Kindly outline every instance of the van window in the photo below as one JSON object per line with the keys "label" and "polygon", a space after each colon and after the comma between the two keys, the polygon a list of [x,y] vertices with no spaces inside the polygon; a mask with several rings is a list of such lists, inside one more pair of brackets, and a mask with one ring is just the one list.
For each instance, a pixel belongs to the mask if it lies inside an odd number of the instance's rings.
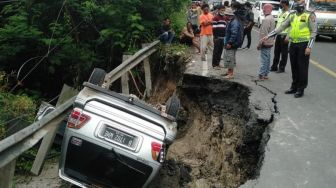
{"label": "van window", "polygon": [[336,11],[336,0],[311,0],[310,8],[317,10],[324,11]]}

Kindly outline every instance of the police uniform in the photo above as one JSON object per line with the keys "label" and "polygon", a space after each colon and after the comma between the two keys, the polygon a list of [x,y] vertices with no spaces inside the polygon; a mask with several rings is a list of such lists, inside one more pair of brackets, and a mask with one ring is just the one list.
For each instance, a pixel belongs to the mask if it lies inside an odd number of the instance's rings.
{"label": "police uniform", "polygon": [[281,32],[290,27],[290,29],[288,32],[290,44],[289,50],[290,58],[292,73],[292,81],[291,88],[284,93],[288,94],[293,94],[295,93],[294,97],[302,97],[305,89],[308,84],[308,75],[309,61],[310,55],[305,55],[306,47],[311,49],[316,37],[317,28],[316,23],[316,18],[315,13],[305,10],[300,14],[296,12],[291,13],[281,26],[267,36],[273,36]]}
{"label": "police uniform", "polygon": [[[288,55],[288,41],[286,41],[287,33],[288,35],[288,28],[286,29],[276,36],[274,51],[274,54],[273,63],[271,67],[271,71],[273,71],[284,72],[287,63]],[[287,18],[290,14],[289,11],[282,11],[278,16],[278,20],[276,28],[280,27],[281,25]],[[280,54],[281,56],[281,61],[280,58]]]}

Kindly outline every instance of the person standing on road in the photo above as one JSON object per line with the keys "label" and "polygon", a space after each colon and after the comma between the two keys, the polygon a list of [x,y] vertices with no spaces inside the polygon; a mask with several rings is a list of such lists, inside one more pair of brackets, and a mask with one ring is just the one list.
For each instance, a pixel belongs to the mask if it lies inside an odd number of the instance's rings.
{"label": "person standing on road", "polygon": [[[268,75],[270,70],[271,54],[271,49],[273,46],[274,41],[273,37],[264,41],[260,40],[259,45],[258,43],[257,49],[261,51],[261,65],[259,71],[259,80],[263,80],[268,79]],[[262,21],[260,29],[260,35],[259,33],[260,39],[261,39],[268,35],[269,33],[275,29],[275,21],[272,15],[273,5],[271,4],[265,4],[263,7],[263,13],[265,17]]]}
{"label": "person standing on road", "polygon": [[205,56],[207,49],[211,51],[213,50],[213,45],[214,47],[213,40],[213,31],[212,24],[213,16],[210,12],[209,14],[209,5],[207,4],[203,4],[202,7],[203,14],[201,15],[200,16],[199,21],[200,19],[200,24],[201,30],[200,34],[201,48],[201,59],[202,61],[206,61],[206,57]]}
{"label": "person standing on road", "polygon": [[304,91],[308,84],[308,77],[309,61],[312,47],[314,43],[316,37],[317,29],[317,25],[315,13],[305,10],[305,0],[300,0],[294,4],[294,8],[296,12],[290,14],[289,16],[280,27],[275,30],[268,35],[262,40],[267,40],[268,38],[280,33],[289,27],[291,27],[289,33],[290,46],[289,50],[290,58],[292,73],[292,82],[291,86],[289,90],[285,91],[285,94],[294,94],[294,98],[299,98],[304,95]]}
{"label": "person standing on road", "polygon": [[200,13],[197,7],[196,3],[192,3],[191,7],[188,11],[187,20],[189,22],[191,22],[194,33],[198,34],[199,32],[199,17]]}
{"label": "person standing on road", "polygon": [[244,40],[246,35],[248,40],[247,45],[242,49],[249,49],[251,45],[251,32],[254,25],[254,15],[252,11],[252,5],[248,2],[245,3],[246,15],[246,20],[244,26],[244,38],[243,38]]}
{"label": "person standing on road", "polygon": [[[288,35],[288,28],[286,29],[276,36],[275,44],[274,53],[273,63],[270,71],[276,71],[277,73],[281,73],[285,72],[285,68],[287,63],[288,53],[288,45],[289,43],[287,33]],[[282,10],[279,14],[278,17],[277,28],[281,26],[282,23],[286,20],[289,15],[289,1],[287,0],[281,0],[280,3]],[[280,58],[280,54],[281,56],[281,61]],[[280,59],[280,64],[279,62]]]}
{"label": "person standing on road", "polygon": [[225,15],[225,8],[224,6],[220,6],[218,12],[218,13],[213,19],[213,31],[214,43],[214,47],[212,61],[212,65],[214,69],[219,69],[220,67],[220,61],[223,50],[224,44],[224,40],[226,29],[227,22],[227,18]]}
{"label": "person standing on road", "polygon": [[237,48],[238,48],[242,45],[243,35],[243,29],[244,31],[242,20],[243,15],[243,11],[240,9],[236,9],[235,13],[230,7],[225,10],[225,14],[228,18],[229,22],[227,25],[227,27],[224,42],[225,50],[226,48],[224,55],[224,68],[227,68],[228,70],[224,78],[227,79],[232,79],[235,77],[233,76],[235,65],[236,67],[236,54]]}

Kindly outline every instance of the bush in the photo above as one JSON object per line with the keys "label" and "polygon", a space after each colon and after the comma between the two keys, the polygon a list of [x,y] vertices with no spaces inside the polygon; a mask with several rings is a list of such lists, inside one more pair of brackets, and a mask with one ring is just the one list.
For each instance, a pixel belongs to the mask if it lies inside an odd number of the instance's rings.
{"label": "bush", "polygon": [[29,97],[25,95],[15,95],[1,91],[0,92],[0,140],[6,137],[6,126],[8,122],[16,118],[18,118],[28,122],[33,122],[35,116],[35,112],[36,106],[34,101]]}

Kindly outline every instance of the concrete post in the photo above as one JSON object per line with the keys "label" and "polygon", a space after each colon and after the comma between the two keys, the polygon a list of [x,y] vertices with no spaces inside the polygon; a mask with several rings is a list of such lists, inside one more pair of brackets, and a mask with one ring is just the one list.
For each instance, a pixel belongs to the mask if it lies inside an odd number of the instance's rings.
{"label": "concrete post", "polygon": [[16,159],[13,160],[13,161],[9,163],[5,166],[2,168],[0,168],[0,188],[12,188],[13,180],[15,169]]}

